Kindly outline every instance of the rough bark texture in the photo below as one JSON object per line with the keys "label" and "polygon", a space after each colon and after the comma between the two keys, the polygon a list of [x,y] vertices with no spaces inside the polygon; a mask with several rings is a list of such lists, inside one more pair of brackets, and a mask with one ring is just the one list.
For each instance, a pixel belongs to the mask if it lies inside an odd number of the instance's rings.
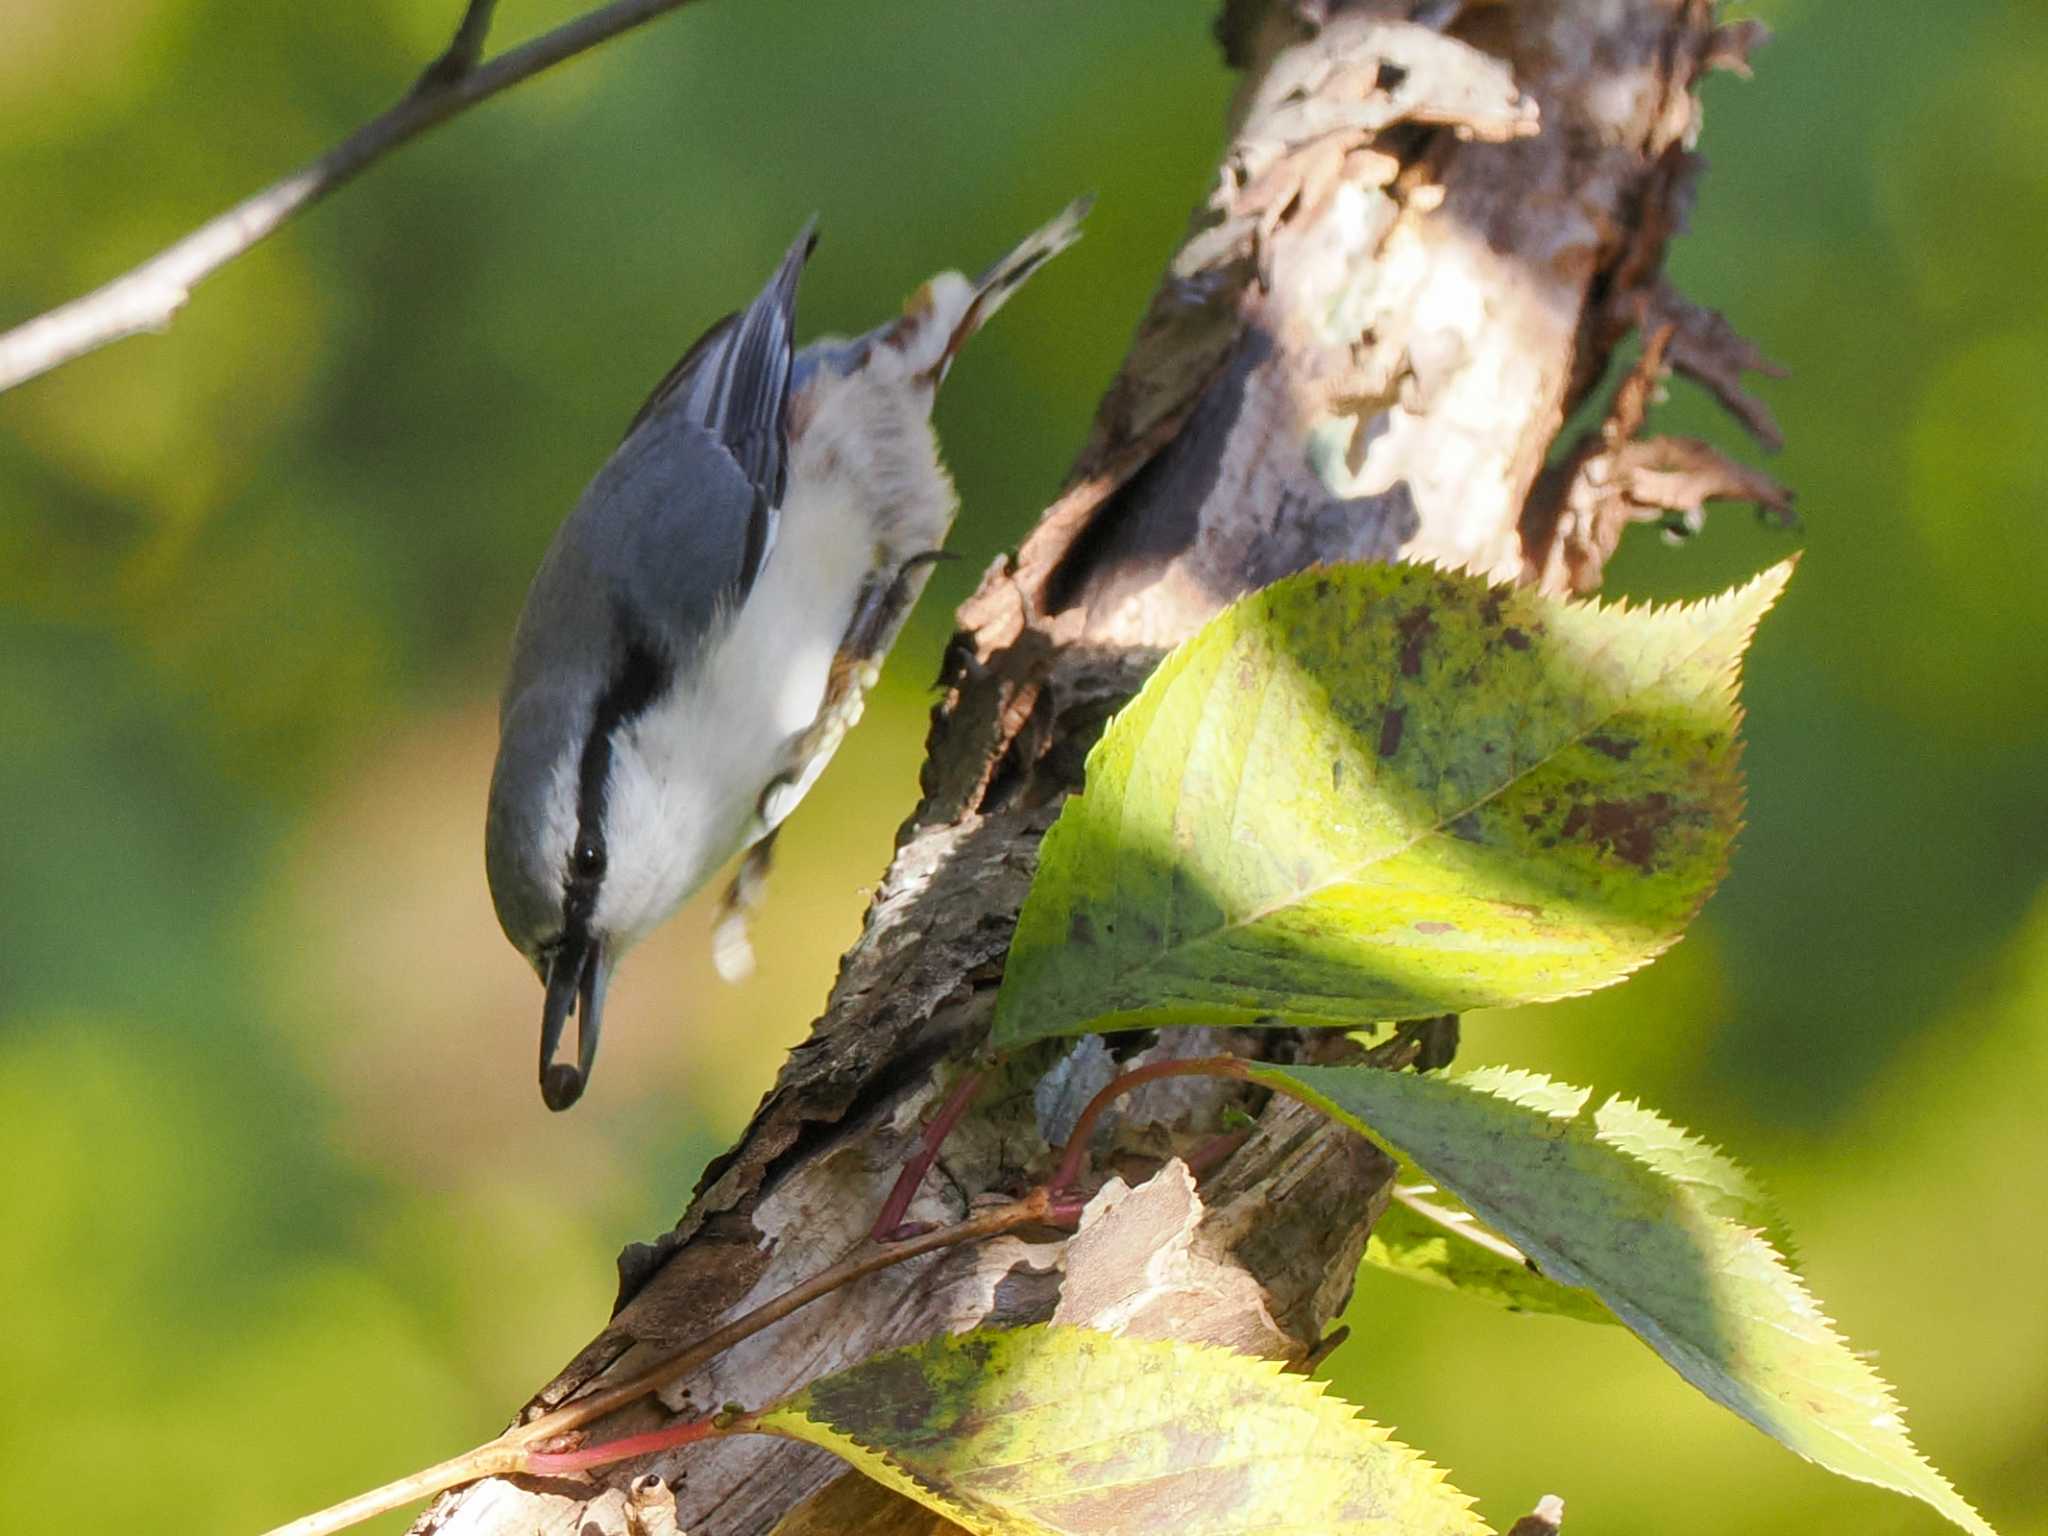
{"label": "rough bark texture", "polygon": [[[916,812],[813,1036],[793,1053],[739,1144],[712,1166],[675,1231],[622,1259],[621,1305],[610,1323],[533,1401],[545,1408],[640,1368],[859,1246],[924,1117],[985,1040],[995,987],[1040,842],[1101,728],[1159,655],[1236,595],[1318,560],[1419,558],[1567,590],[1592,586],[1624,516],[1592,481],[1594,460],[1620,465],[1665,363],[1704,378],[1753,426],[1769,422],[1739,382],[1761,359],[1661,280],[1661,253],[1684,213],[1700,74],[1741,62],[1750,32],[1715,27],[1711,0],[1522,0],[1515,5],[1232,0],[1217,32],[1244,78],[1218,183],[1168,273],[1063,495],[1014,559],[997,564],[961,613]],[[900,1266],[829,1297],[717,1360],[663,1407],[756,1406],[884,1347],[983,1323],[1076,1317],[1309,1358],[1347,1296],[1368,1229],[1384,1203],[1390,1166],[1372,1147],[1301,1109],[1204,1080],[1179,1080],[1132,1096],[1097,1162],[1121,1175],[1075,1239],[1011,1237]],[[680,1524],[700,1536],[775,1530],[931,1531],[931,1519],[845,1479],[820,1452],[738,1439],[571,1482],[487,1482],[442,1499],[420,1530],[606,1533],[637,1527],[628,1491],[648,1471],[677,1480]],[[1062,1105],[1105,1068],[1100,1047],[1073,1061],[1051,1046],[998,1065],[911,1215],[949,1220],[982,1195],[1044,1178]],[[1646,322],[1660,339],[1593,443],[1543,473],[1565,416],[1596,387],[1623,337]],[[1174,1156],[1211,1138],[1233,1096],[1259,1116],[1255,1132],[1197,1186]],[[1351,1047],[1273,1030],[1155,1047],[1305,1057]],[[1688,506],[1731,485],[1696,462],[1676,489],[1627,465],[1634,512],[1668,489]],[[646,1403],[598,1429],[608,1439],[667,1416]]]}

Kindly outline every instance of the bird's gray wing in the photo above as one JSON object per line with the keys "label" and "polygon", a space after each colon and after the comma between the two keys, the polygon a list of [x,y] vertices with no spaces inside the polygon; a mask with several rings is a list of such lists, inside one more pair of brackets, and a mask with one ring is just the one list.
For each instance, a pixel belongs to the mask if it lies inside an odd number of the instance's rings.
{"label": "bird's gray wing", "polygon": [[641,651],[652,655],[667,669],[692,654],[744,591],[756,491],[721,444],[700,427],[658,420],[620,446],[598,473],[557,533],[529,589],[515,636],[506,693],[507,704],[534,683],[575,684],[594,698]]}
{"label": "bird's gray wing", "polygon": [[744,311],[725,317],[700,338],[660,382],[628,426],[622,452],[639,437],[692,428],[709,435],[729,457],[752,490],[734,600],[745,597],[773,540],[776,513],[786,490],[786,413],[794,354],[794,314],[797,289],[803,266],[815,243],[813,224],[806,224],[763,290]]}

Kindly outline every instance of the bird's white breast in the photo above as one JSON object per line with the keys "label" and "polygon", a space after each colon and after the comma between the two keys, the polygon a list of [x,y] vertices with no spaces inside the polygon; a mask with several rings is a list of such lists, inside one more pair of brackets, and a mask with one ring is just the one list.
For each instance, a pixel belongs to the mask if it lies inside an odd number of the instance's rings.
{"label": "bird's white breast", "polygon": [[607,868],[595,921],[621,947],[658,924],[761,831],[756,814],[763,789],[786,767],[789,742],[812,725],[823,702],[830,668],[874,555],[861,509],[814,487],[792,487],[776,541],[746,601],[697,656],[685,660],[676,684],[618,736],[614,749],[606,811]]}
{"label": "bird's white breast", "polygon": [[763,790],[793,766],[789,746],[818,719],[833,664],[867,579],[942,544],[957,503],[929,425],[930,388],[903,377],[881,377],[873,369],[847,377],[820,376],[805,403],[805,424],[792,443],[787,488],[773,545],[749,594],[662,698],[618,734],[607,792],[606,839],[608,862],[595,920],[619,949],[640,938],[705,883],[724,862],[767,830],[757,818]]}

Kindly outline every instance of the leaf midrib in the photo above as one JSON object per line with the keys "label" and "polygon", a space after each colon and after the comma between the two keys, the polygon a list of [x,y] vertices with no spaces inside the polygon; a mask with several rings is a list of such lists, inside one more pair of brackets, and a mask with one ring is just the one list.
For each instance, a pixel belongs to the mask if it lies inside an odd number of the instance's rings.
{"label": "leaf midrib", "polygon": [[[1436,825],[1423,829],[1404,843],[1347,867],[1341,874],[1291,892],[1213,928],[1118,967],[1125,976],[1156,975],[1167,957],[1208,944],[1302,904],[1329,890],[1356,883],[1364,871],[1407,854],[1432,837],[1444,836],[1448,825],[1474,813],[1569,750],[1624,711],[1637,698],[1693,661],[1726,631],[1718,627],[1607,711],[1589,720],[1545,754],[1506,777],[1503,781]],[[1129,796],[1120,796],[1118,865],[1129,842],[1122,837]],[[1605,636],[1587,659],[1595,660],[1612,648],[1620,634]],[[1220,666],[1207,691],[1210,697],[1225,677],[1225,669]],[[1205,696],[1202,714],[1208,713],[1209,696]]]}

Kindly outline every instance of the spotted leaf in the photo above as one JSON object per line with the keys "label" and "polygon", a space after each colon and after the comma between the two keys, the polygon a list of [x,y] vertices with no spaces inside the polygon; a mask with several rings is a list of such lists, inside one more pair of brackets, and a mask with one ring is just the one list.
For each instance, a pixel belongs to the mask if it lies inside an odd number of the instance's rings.
{"label": "spotted leaf", "polygon": [[1143,1025],[1254,1023],[1351,1026],[1562,997],[1614,983],[1677,939],[1722,875],[1741,816],[1736,669],[1755,625],[1789,578],[1789,561],[1743,587],[1698,604],[1645,608],[1561,601],[1429,567],[1370,565],[1313,569],[1239,601],[1167,658],[1090,754],[1086,783],[1046,838],[997,1003],[998,1043]]}
{"label": "spotted leaf", "polygon": [[1162,1531],[1181,1536],[1244,1536],[1281,1530],[1311,1530],[1333,1536],[1482,1536],[1487,1529],[1440,1471],[1309,1378],[1286,1373],[1278,1363],[1204,1345],[1111,1336],[1080,1327],[972,1331],[893,1351],[818,1381],[792,1401],[752,1418],[744,1427],[789,1436],[831,1449],[865,1474],[977,1536],[1061,1536]]}

